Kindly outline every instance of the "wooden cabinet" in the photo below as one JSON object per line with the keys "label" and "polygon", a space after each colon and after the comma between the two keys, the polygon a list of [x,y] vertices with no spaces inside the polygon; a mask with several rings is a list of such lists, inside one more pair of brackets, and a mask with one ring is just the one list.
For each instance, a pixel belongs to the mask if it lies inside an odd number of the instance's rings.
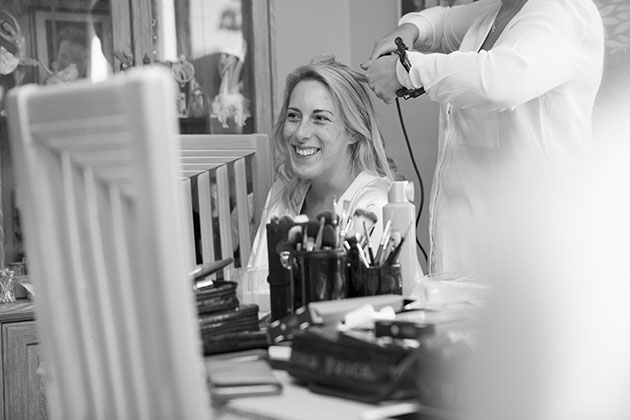
{"label": "wooden cabinet", "polygon": [[9,420],[42,420],[47,418],[46,411],[46,404],[43,379],[39,373],[40,363],[35,323],[33,313],[33,305],[29,302],[24,303],[6,304],[0,305],[0,339],[1,359],[0,368],[2,375],[2,381],[0,381],[0,419]]}

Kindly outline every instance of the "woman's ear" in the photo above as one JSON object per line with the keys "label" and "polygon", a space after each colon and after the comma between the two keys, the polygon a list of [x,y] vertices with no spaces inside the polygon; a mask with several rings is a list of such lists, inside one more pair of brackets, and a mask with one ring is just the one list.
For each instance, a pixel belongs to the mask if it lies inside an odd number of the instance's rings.
{"label": "woman's ear", "polygon": [[361,137],[356,133],[351,133],[350,136],[350,138],[348,142],[348,145],[356,145],[361,139]]}

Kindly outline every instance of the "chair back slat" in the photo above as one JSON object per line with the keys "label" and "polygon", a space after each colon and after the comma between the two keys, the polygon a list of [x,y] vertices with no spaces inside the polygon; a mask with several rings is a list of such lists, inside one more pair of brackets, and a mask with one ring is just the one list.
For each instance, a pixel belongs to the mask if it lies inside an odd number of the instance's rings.
{"label": "chair back slat", "polygon": [[263,206],[272,183],[271,152],[268,136],[261,134],[235,135],[180,135],[180,160],[182,168],[181,179],[195,179],[196,188],[191,194],[190,212],[199,217],[199,231],[195,232],[197,238],[196,243],[202,248],[196,252],[203,259],[197,263],[210,263],[220,259],[235,258],[234,266],[239,267],[246,265],[250,254],[253,239],[251,232],[256,229],[261,217]]}
{"label": "chair back slat", "polygon": [[249,227],[253,215],[250,215],[248,210],[250,207],[248,202],[247,185],[246,168],[245,159],[241,158],[234,162],[234,179],[236,203],[235,204],[238,234],[238,240],[241,260],[244,266],[249,258],[251,251],[252,240]]}
{"label": "chair back slat", "polygon": [[142,296],[141,283],[134,280],[128,245],[130,241],[127,237],[130,231],[126,221],[131,220],[131,204],[117,185],[113,185],[103,191],[103,201],[108,203],[109,209],[103,223],[113,228],[105,231],[112,233],[106,245],[115,252],[109,253],[108,265],[112,268],[112,274],[114,281],[112,293],[117,303],[118,310],[114,312],[118,347],[120,352],[127,383],[131,384],[131,393],[129,397],[129,417],[135,417],[141,419],[148,418],[150,414],[149,399],[146,393],[133,391],[150,388],[147,376],[143,375],[142,332],[142,326],[138,317],[127,317],[126,314],[133,313],[137,305],[137,299]]}
{"label": "chair back slat", "polygon": [[197,179],[197,185],[199,208],[200,232],[204,232],[200,235],[200,239],[202,250],[202,255],[203,261],[213,261],[215,258],[215,252],[214,239],[215,235],[213,223],[213,209],[212,205],[213,199],[212,194],[212,184],[210,174],[211,173],[207,171],[200,174]]}
{"label": "chair back slat", "polygon": [[[195,232],[193,216],[193,211],[185,211],[183,215],[184,217],[184,225],[186,232],[185,236],[187,241],[189,242],[190,248],[194,250],[196,248],[195,239]],[[193,209],[192,188],[192,183],[190,178],[184,178],[180,184],[180,189],[182,192],[183,201],[185,209]],[[188,263],[189,267],[194,267],[196,264],[196,259],[194,253],[189,253]]]}
{"label": "chair back slat", "polygon": [[268,192],[271,188],[273,181],[273,161],[270,141],[266,135],[260,134],[256,134],[256,152],[253,157],[252,165],[256,168],[256,176],[253,180],[254,184],[254,191],[258,191],[262,193],[254,195],[254,222],[257,227],[260,223]]}
{"label": "chair back slat", "polygon": [[221,166],[216,169],[217,208],[219,223],[219,230],[221,249],[222,255],[232,255],[233,251],[232,230],[229,183],[227,166]]}
{"label": "chair back slat", "polygon": [[[116,267],[111,265],[113,261],[106,257],[108,253],[105,248],[109,242],[104,238],[104,232],[99,209],[100,205],[98,197],[100,186],[94,177],[94,171],[87,165],[83,174],[84,188],[81,194],[85,194],[85,198],[76,201],[85,203],[86,228],[91,232],[85,236],[89,237],[87,250],[90,255],[86,255],[86,260],[90,262],[92,267],[94,287],[86,287],[87,301],[101,306],[94,312],[92,328],[94,332],[96,345],[105,347],[104,357],[98,361],[102,364],[99,369],[104,375],[109,376],[103,383],[102,394],[104,398],[103,405],[108,405],[114,410],[113,415],[117,418],[121,418],[126,410],[130,409],[132,404],[121,388],[112,385],[127,380],[122,359],[122,353],[117,345],[116,322],[114,311],[116,300],[113,295],[109,280],[113,276],[108,271]],[[106,401],[112,401],[115,403],[110,405]]]}

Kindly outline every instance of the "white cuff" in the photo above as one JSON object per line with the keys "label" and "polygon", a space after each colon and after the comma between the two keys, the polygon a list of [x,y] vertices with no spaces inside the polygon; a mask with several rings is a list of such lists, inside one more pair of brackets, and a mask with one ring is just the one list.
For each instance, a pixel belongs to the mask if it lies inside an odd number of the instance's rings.
{"label": "white cuff", "polygon": [[411,81],[409,74],[404,67],[400,61],[397,61],[396,68],[396,72],[397,78],[401,85],[409,89],[413,89],[414,87]]}

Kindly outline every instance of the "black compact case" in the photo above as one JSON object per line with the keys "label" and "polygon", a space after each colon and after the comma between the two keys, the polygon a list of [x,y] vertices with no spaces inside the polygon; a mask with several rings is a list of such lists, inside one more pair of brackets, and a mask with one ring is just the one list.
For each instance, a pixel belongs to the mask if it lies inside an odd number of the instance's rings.
{"label": "black compact case", "polygon": [[291,272],[283,268],[277,249],[277,245],[282,241],[286,239],[290,228],[296,225],[295,223],[282,222],[284,223],[270,223],[266,225],[267,233],[268,265],[269,270],[268,279],[270,290],[270,305],[271,319],[276,320],[280,319],[291,313],[291,302],[292,298],[291,293]]}

